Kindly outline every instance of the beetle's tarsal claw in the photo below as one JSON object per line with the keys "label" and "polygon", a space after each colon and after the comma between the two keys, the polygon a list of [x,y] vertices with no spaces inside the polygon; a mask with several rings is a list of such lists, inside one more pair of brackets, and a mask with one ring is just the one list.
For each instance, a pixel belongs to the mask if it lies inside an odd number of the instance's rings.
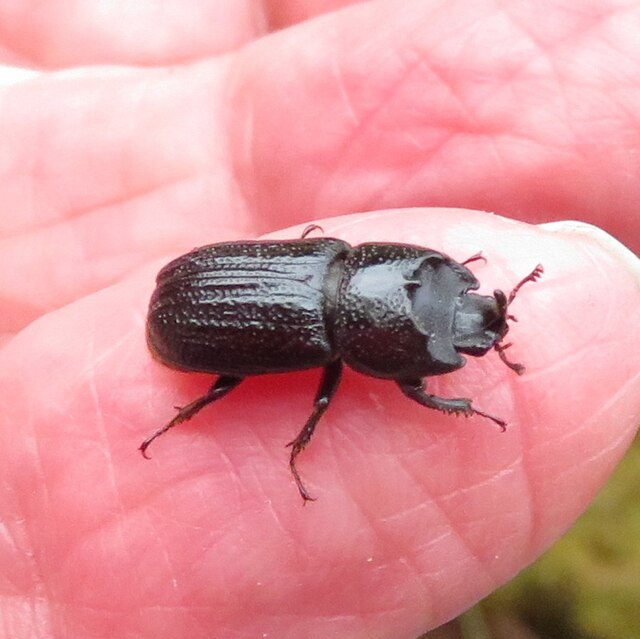
{"label": "beetle's tarsal claw", "polygon": [[500,358],[503,362],[506,365],[517,374],[520,375],[524,374],[526,369],[522,364],[510,361],[505,354],[504,350],[505,351],[513,345],[510,343],[503,345],[496,343],[493,348],[497,351]]}
{"label": "beetle's tarsal claw", "polygon": [[309,501],[316,501],[309,494],[303,484],[295,464],[296,458],[305,448],[311,439],[318,421],[327,409],[340,381],[342,368],[342,360],[336,360],[327,365],[324,370],[314,402],[314,408],[309,418],[296,438],[287,444],[287,447],[291,447],[291,451],[289,464],[291,473],[295,481],[299,491],[305,503]]}
{"label": "beetle's tarsal claw", "polygon": [[504,420],[478,410],[474,409],[475,413],[492,421],[499,426],[502,432],[506,432],[507,424]]}
{"label": "beetle's tarsal claw", "polygon": [[151,458],[146,451],[148,447],[152,440],[145,440],[139,447],[139,449],[142,455],[145,459],[151,459]]}
{"label": "beetle's tarsal claw", "polygon": [[298,455],[305,447],[299,441],[295,440],[286,445],[292,447],[289,464],[290,470],[303,501],[303,505],[305,505],[307,501],[315,501],[316,499],[309,494],[301,479],[295,463],[296,458]]}

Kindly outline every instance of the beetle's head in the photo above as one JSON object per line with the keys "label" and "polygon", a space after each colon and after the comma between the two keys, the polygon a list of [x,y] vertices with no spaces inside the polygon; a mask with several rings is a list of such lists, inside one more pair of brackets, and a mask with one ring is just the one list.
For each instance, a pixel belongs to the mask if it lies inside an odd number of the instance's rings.
{"label": "beetle's head", "polygon": [[492,296],[485,296],[472,293],[465,293],[459,297],[454,318],[453,330],[454,338],[453,345],[458,352],[474,356],[481,356],[487,353],[492,348],[496,350],[504,363],[510,368],[520,375],[524,372],[524,367],[520,364],[509,361],[504,352],[510,345],[502,343],[509,330],[509,321],[517,321],[515,317],[507,311],[515,298],[518,291],[525,282],[537,280],[543,272],[542,266],[538,264],[533,271],[516,285],[508,296],[501,290],[495,290]]}

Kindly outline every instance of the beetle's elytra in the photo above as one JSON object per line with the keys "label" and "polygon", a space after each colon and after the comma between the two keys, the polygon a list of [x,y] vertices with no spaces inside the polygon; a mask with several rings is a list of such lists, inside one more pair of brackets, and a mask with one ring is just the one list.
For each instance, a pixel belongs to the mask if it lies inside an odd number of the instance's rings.
{"label": "beetle's elytra", "polygon": [[310,417],[291,445],[290,468],[303,500],[311,500],[296,469],[296,458],[309,442],[320,417],[324,414],[339,384],[343,363],[366,375],[394,380],[405,395],[422,405],[448,413],[484,416],[505,429],[505,421],[474,408],[469,398],[442,398],[426,393],[424,378],[457,370],[467,363],[463,355],[482,356],[493,348],[510,368],[520,374],[524,368],[506,359],[504,339],[508,331],[508,308],[522,284],[535,280],[544,272],[541,264],[516,285],[508,297],[499,289],[491,297],[472,293],[480,284],[466,264],[480,258],[479,254],[461,263],[433,250],[410,245],[387,243],[369,243],[353,247],[340,239],[305,237],[299,240],[230,242],[200,247],[172,261],[160,271],[150,303],[147,322],[147,342],[154,357],[173,369],[214,373],[219,376],[205,395],[179,410],[175,417],[140,445],[143,455],[151,442],[172,427],[193,417],[205,406],[231,392],[246,376],[325,367]]}

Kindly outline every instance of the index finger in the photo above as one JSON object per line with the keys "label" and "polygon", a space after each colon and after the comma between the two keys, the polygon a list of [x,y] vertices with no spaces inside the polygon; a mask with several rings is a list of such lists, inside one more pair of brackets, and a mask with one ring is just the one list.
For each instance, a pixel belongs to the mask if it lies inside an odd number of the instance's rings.
{"label": "index finger", "polygon": [[[325,220],[325,232],[356,243],[366,240],[413,242],[443,251],[461,260],[482,249],[489,262],[472,265],[486,290],[509,287],[540,260],[546,277],[517,298],[518,323],[513,327],[514,355],[527,365],[527,375],[518,378],[494,356],[480,357],[455,374],[427,381],[442,396],[464,395],[510,422],[506,434],[480,419],[447,416],[409,402],[390,383],[349,372],[298,467],[318,501],[303,509],[289,474],[285,447],[307,418],[317,380],[314,372],[257,377],[156,444],[152,461],[144,461],[136,450],[142,439],[172,414],[171,406],[194,400],[212,383],[211,376],[174,372],[151,360],[144,341],[144,317],[157,266],[40,319],[16,336],[0,353],[0,379],[7,396],[1,417],[2,511],[11,530],[29,514],[29,561],[38,563],[37,576],[19,581],[27,600],[43,587],[56,600],[66,602],[63,620],[90,633],[107,619],[111,628],[135,625],[143,635],[201,637],[219,635],[296,637],[305,636],[368,637],[374,629],[380,636],[411,637],[449,618],[511,577],[566,529],[589,502],[633,437],[640,413],[640,293],[637,262],[599,231],[578,225],[565,231],[533,227],[477,212],[404,210]],[[23,540],[6,559],[9,574],[21,574]],[[121,584],[131,573],[145,577],[130,581],[125,593]],[[163,631],[157,633],[159,600]],[[74,517],[49,517],[51,511]]]}

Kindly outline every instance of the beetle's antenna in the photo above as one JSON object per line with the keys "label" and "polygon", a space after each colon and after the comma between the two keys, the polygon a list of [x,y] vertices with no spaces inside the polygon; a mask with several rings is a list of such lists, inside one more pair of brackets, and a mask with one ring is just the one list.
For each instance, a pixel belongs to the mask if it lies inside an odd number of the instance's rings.
{"label": "beetle's antenna", "polygon": [[507,307],[511,304],[515,298],[517,293],[522,286],[529,281],[534,282],[541,277],[544,271],[542,264],[538,264],[531,273],[521,280],[512,290],[507,300]]}
{"label": "beetle's antenna", "polygon": [[[499,290],[494,291],[494,295],[505,320],[517,321],[516,317],[506,312],[508,308],[515,298],[517,293],[522,286],[529,281],[534,282],[541,277],[544,271],[543,265],[539,264],[526,277],[516,284],[507,298],[503,292]],[[511,345],[511,343],[501,344],[499,340],[494,343],[494,349],[497,351],[500,358],[506,365],[518,375],[522,375],[525,371],[525,367],[519,363],[510,361],[504,353]],[[506,336],[506,330],[505,332],[502,337]]]}

